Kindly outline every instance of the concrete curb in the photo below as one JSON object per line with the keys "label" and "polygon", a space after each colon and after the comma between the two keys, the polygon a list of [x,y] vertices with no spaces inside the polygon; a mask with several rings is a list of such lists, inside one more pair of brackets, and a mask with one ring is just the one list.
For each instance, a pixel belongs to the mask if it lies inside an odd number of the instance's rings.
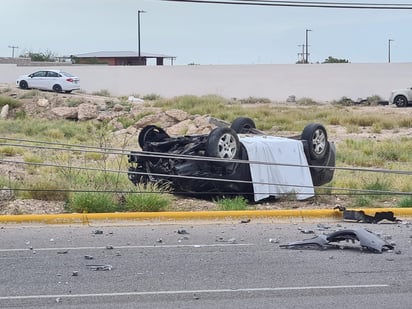
{"label": "concrete curb", "polygon": [[[190,212],[144,212],[122,213],[93,213],[53,214],[13,215],[0,215],[0,224],[15,223],[30,223],[53,224],[87,224],[99,222],[132,221],[168,221],[191,220],[232,220],[255,219],[274,219],[293,220],[326,219],[343,220],[342,212],[337,210],[319,209],[295,209],[293,210],[260,210],[238,211],[212,211]],[[361,209],[367,214],[372,215],[377,212],[392,211],[395,217],[401,219],[412,218],[412,208],[371,208],[367,209]]]}

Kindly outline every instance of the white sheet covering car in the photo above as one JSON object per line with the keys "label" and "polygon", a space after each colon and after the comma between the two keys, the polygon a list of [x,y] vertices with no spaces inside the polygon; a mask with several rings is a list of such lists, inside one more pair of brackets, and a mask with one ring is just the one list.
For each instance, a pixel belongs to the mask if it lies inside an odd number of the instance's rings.
{"label": "white sheet covering car", "polygon": [[16,81],[16,85],[22,89],[34,89],[49,90],[57,92],[62,92],[69,93],[75,90],[80,90],[80,79],[77,77],[67,72],[60,70],[49,70],[40,70],[27,75],[23,75],[18,77]]}
{"label": "white sheet covering car", "polygon": [[259,201],[271,196],[276,197],[280,197],[292,193],[296,194],[296,199],[303,200],[311,197],[315,195],[310,171],[303,145],[301,141],[287,138],[272,136],[249,136],[243,137],[239,136],[240,142],[245,146],[248,156],[250,162],[260,162],[258,163],[249,163],[254,192],[254,200]]}

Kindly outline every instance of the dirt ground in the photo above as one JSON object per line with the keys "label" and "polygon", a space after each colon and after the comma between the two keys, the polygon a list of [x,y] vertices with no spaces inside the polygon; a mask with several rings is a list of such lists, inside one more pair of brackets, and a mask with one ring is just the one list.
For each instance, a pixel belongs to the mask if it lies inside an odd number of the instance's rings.
{"label": "dirt ground", "polygon": [[[36,200],[26,200],[3,197],[3,199],[0,194],[0,214],[41,214],[60,213],[64,212],[64,202],[52,202]],[[324,208],[331,209],[336,206],[347,206],[347,202],[344,198],[335,196],[318,196],[304,201],[286,200],[271,200],[249,206],[252,209],[288,209],[295,208],[299,209],[312,208]],[[371,139],[380,140],[403,136],[412,137],[412,129],[383,130],[379,133],[373,133],[370,128],[366,127],[360,129],[359,133],[348,133],[345,127],[328,125],[327,129],[328,131],[329,140],[334,141],[338,148],[340,142],[346,139]],[[173,197],[173,204],[170,210],[175,211],[204,211],[217,209],[217,205],[213,202],[191,198]],[[64,104],[65,100],[72,99],[98,104],[114,98],[107,98],[103,97],[77,93],[71,95],[63,94],[58,94],[45,92],[44,96],[50,100],[54,100],[54,104]],[[412,115],[412,108],[397,108],[394,106],[379,106],[357,106],[356,111],[360,113],[387,114],[401,114]],[[4,158],[0,158],[0,173],[4,175],[8,173],[19,174],[23,177],[26,172],[22,166],[17,164],[10,165],[1,162]],[[11,85],[4,84],[0,86],[0,96],[20,97],[23,91]],[[42,117],[41,112],[32,101],[40,99],[27,98],[22,100],[28,114]],[[21,160],[21,158],[11,158],[7,157],[6,160]],[[0,131],[0,137],[4,136]]]}

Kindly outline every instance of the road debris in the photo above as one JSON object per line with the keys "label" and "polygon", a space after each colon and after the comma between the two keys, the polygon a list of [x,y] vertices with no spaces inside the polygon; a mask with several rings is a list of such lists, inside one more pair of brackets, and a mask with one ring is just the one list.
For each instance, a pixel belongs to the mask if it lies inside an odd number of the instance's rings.
{"label": "road debris", "polygon": [[100,235],[104,233],[103,232],[102,230],[96,230],[92,231],[92,234],[96,235]]}
{"label": "road debris", "polygon": [[330,226],[320,223],[318,224],[317,225],[317,229],[320,230],[327,230],[331,228]]}
{"label": "road debris", "polygon": [[184,229],[178,229],[177,233],[180,234],[189,234],[189,232],[188,232]]}
{"label": "road debris", "polygon": [[313,230],[303,229],[300,227],[297,229],[301,231],[301,233],[306,234],[314,234],[314,231]]}
{"label": "road debris", "polygon": [[85,265],[90,269],[96,271],[108,271],[112,270],[112,265],[108,264],[105,264],[101,265]]}
{"label": "road debris", "polygon": [[234,238],[225,239],[222,237],[216,237],[216,240],[214,241],[218,242],[222,242],[234,244],[236,243],[236,239]]}
{"label": "road debris", "polygon": [[352,242],[352,243],[359,242],[360,248],[362,250],[367,250],[376,253],[382,253],[382,251],[391,250],[395,247],[382,239],[377,235],[365,229],[349,229],[347,230],[340,230],[326,235],[322,234],[313,238],[300,241],[293,242],[286,245],[280,245],[281,248],[294,249],[300,249],[315,248],[322,249],[337,248],[342,249],[346,248],[340,245],[336,244],[341,241]]}
{"label": "road debris", "polygon": [[347,210],[346,207],[341,206],[337,206],[333,208],[338,210],[342,212],[343,212],[343,219],[345,220],[349,220],[358,222],[369,223],[377,223],[383,220],[387,220],[393,222],[399,223],[402,220],[397,219],[392,211],[377,212],[372,216],[365,214],[365,212],[361,210]]}
{"label": "road debris", "polygon": [[241,220],[240,223],[243,224],[250,223],[251,221],[252,220],[248,218],[248,219]]}
{"label": "road debris", "polygon": [[86,255],[83,257],[87,260],[93,260],[94,258],[94,257],[90,255]]}

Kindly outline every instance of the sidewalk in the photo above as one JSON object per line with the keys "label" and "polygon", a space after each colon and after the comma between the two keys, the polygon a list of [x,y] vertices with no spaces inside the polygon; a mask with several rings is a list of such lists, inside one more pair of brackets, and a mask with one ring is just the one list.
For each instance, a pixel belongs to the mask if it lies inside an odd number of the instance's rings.
{"label": "sidewalk", "polygon": [[[0,224],[26,223],[55,224],[83,224],[115,222],[123,221],[148,222],[159,221],[168,222],[188,220],[233,220],[262,219],[302,222],[312,220],[343,220],[343,213],[338,210],[320,209],[295,209],[291,210],[261,210],[239,211],[212,211],[190,212],[142,212],[120,213],[91,213],[55,214],[23,215],[0,215]],[[378,212],[392,211],[397,219],[404,220],[412,218],[412,208],[370,208],[368,209],[360,209],[366,213],[364,214],[373,215]]]}

